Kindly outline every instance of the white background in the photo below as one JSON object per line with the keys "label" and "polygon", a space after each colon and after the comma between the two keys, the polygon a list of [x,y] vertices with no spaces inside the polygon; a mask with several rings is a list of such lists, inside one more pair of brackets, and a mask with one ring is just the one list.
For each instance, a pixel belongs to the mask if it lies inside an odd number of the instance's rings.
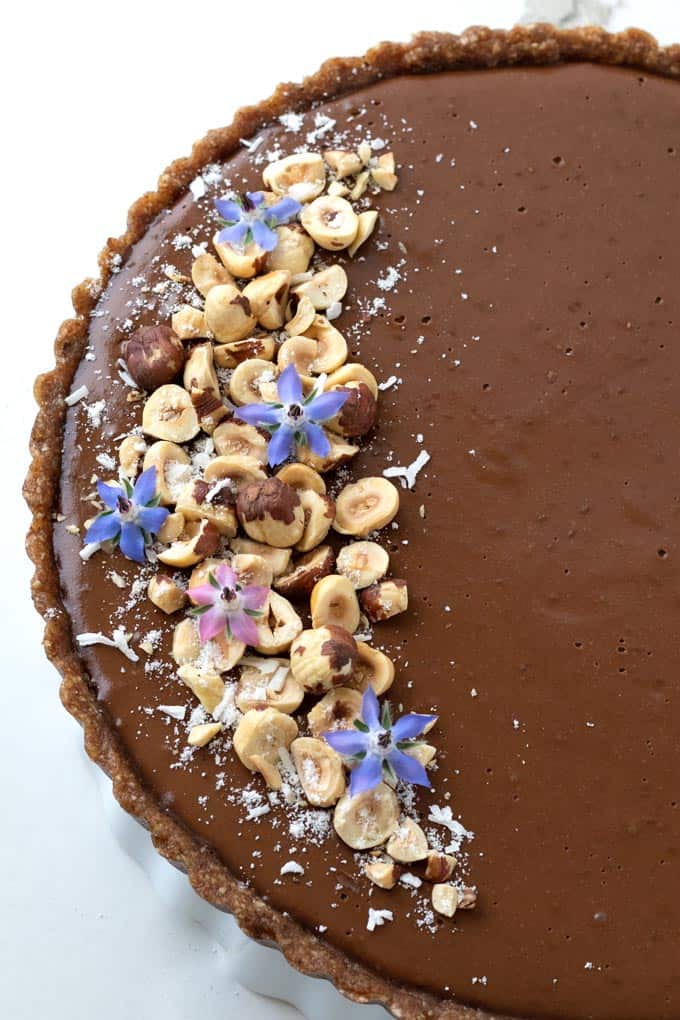
{"label": "white background", "polygon": [[[142,872],[115,844],[82,753],[76,725],[59,706],[56,675],[41,655],[41,624],[28,602],[29,565],[22,551],[28,516],[19,494],[27,463],[27,438],[34,411],[30,388],[36,374],[52,365],[51,343],[60,321],[69,315],[70,287],[96,270],[95,257],[106,236],[121,234],[128,204],[153,185],[160,170],[208,129],[228,122],[237,106],[264,98],[280,80],[298,80],[329,56],[358,54],[382,38],[405,39],[416,29],[460,30],[472,23],[508,27],[522,15],[522,0],[450,0],[446,2],[278,3],[192,2],[24,2],[5,8],[1,67],[3,156],[0,322],[0,436],[2,445],[0,557],[0,1015],[7,1020],[121,1020],[219,1020],[236,1007],[257,1020],[300,1016],[290,1007],[256,997],[227,980],[225,955],[204,930],[160,902]],[[668,0],[630,0],[617,6],[610,27],[645,26],[664,42],[680,40],[680,9]],[[567,0],[543,0],[545,13],[570,6]]]}

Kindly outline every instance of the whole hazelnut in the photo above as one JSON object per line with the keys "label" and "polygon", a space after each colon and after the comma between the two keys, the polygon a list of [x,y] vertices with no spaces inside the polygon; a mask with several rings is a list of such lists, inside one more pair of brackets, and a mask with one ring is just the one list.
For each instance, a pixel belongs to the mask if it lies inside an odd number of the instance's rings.
{"label": "whole hazelnut", "polygon": [[185,356],[183,344],[169,326],[162,325],[140,327],[123,344],[123,355],[126,361],[129,374],[141,389],[151,391],[174,380],[183,367]]}
{"label": "whole hazelnut", "polygon": [[239,520],[247,535],[255,541],[279,548],[289,548],[299,542],[303,534],[305,523],[305,516],[298,493],[292,487],[275,477],[270,477],[265,480],[249,482],[240,489],[237,499],[237,511]]}
{"label": "whole hazelnut", "polygon": [[346,437],[360,437],[369,432],[375,423],[377,404],[375,398],[366,383],[361,382],[348,386],[342,386],[336,387],[336,391],[347,394],[347,399],[336,417],[330,422],[328,427]]}

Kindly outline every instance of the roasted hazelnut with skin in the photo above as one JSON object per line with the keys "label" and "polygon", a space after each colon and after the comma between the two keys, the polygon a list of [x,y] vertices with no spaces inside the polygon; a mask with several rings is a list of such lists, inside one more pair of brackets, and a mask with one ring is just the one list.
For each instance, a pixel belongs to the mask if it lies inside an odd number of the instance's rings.
{"label": "roasted hazelnut with skin", "polygon": [[255,481],[246,485],[239,491],[237,499],[237,513],[242,526],[252,540],[279,548],[288,548],[300,541],[305,527],[305,515],[297,492],[291,487],[274,476],[262,481]]}
{"label": "roasted hazelnut with skin", "polygon": [[345,437],[358,437],[366,435],[374,426],[377,410],[377,403],[372,393],[366,383],[361,382],[345,386],[337,387],[335,391],[348,394],[345,402],[337,416],[327,423],[327,427],[333,431]]}
{"label": "roasted hazelnut with skin", "polygon": [[407,583],[402,579],[390,579],[373,584],[361,591],[360,598],[362,607],[371,622],[377,622],[388,619],[408,609],[408,594]]}
{"label": "roasted hazelnut with skin", "polygon": [[292,643],[290,650],[291,669],[295,678],[299,681],[308,693],[322,694],[335,686],[342,686],[353,673],[357,658],[357,645],[351,634],[342,627],[331,625],[303,631]]}
{"label": "roasted hazelnut with skin", "polygon": [[182,342],[167,325],[142,326],[123,343],[122,351],[130,376],[141,389],[150,391],[171,382],[181,372],[184,362],[185,354]]}

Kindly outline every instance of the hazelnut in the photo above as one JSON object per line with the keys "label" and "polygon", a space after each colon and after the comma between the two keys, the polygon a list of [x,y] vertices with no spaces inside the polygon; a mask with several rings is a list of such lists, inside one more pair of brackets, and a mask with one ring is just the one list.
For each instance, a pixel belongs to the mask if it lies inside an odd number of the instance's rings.
{"label": "hazelnut", "polygon": [[359,363],[343,364],[343,366],[328,375],[325,387],[326,390],[334,389],[341,386],[345,386],[351,383],[365,383],[377,401],[379,393],[377,381],[374,375],[363,365]]}
{"label": "hazelnut", "polygon": [[160,498],[161,505],[167,506],[175,504],[179,494],[192,475],[191,461],[187,453],[178,444],[165,440],[160,440],[149,447],[144,457],[143,467],[145,471],[152,466],[156,468],[156,491]]}
{"label": "hazelnut", "polygon": [[321,737],[324,733],[339,730],[352,729],[356,718],[361,718],[362,698],[358,691],[345,687],[336,687],[326,693],[309,712],[307,719],[311,733],[316,737]]}
{"label": "hazelnut", "polygon": [[329,452],[323,457],[314,454],[307,444],[298,448],[298,457],[302,463],[311,467],[318,472],[324,473],[332,470],[350,461],[358,453],[359,447],[344,441],[331,431],[323,430],[329,445]]}
{"label": "hazelnut", "polygon": [[380,697],[392,686],[395,674],[395,666],[391,659],[382,651],[372,647],[364,642],[357,641],[358,659],[351,685],[355,690],[364,692],[370,683],[376,695]]}
{"label": "hazelnut", "polygon": [[358,437],[366,435],[374,426],[377,410],[377,402],[366,383],[360,382],[334,388],[337,392],[346,393],[347,397],[344,404],[335,418],[328,422],[327,427],[345,437]]}
{"label": "hazelnut", "polygon": [[313,627],[338,626],[351,633],[358,628],[360,617],[359,605],[354,587],[348,578],[338,574],[330,574],[318,581],[311,594],[310,603],[310,610]]}
{"label": "hazelnut", "polygon": [[346,340],[340,331],[335,328],[324,315],[316,315],[312,325],[305,331],[305,336],[316,341],[317,346],[311,369],[316,373],[328,373],[339,369],[346,361],[348,352]]}
{"label": "hazelnut", "polygon": [[205,312],[206,324],[218,342],[225,343],[241,340],[247,337],[254,329],[256,321],[252,313],[250,303],[246,297],[233,284],[223,284],[212,287],[206,298],[205,305]]}
{"label": "hazelnut", "polygon": [[232,401],[239,406],[264,400],[271,400],[276,401],[278,395],[276,387],[277,369],[271,362],[257,358],[252,358],[241,362],[234,370],[229,383],[229,394]]}
{"label": "hazelnut", "polygon": [[345,791],[345,779],[342,758],[324,741],[316,738],[298,737],[291,745],[290,751],[306,799],[313,807],[328,807],[335,804]]}
{"label": "hazelnut", "polygon": [[300,298],[306,297],[317,311],[325,311],[338,302],[345,296],[348,285],[348,280],[346,272],[341,266],[336,264],[328,267],[312,275],[310,279],[294,287],[293,293]]}
{"label": "hazelnut", "polygon": [[459,896],[458,901],[458,909],[467,910],[474,909],[477,904],[477,889],[473,887],[464,887],[463,889],[458,891]]}
{"label": "hazelnut", "polygon": [[238,691],[236,695],[236,704],[240,711],[245,712],[255,709],[261,710],[270,707],[274,708],[283,713],[289,715],[297,711],[304,697],[304,691],[301,685],[293,678],[288,661],[284,659],[247,657],[242,662]]}
{"label": "hazelnut", "polygon": [[235,555],[240,553],[258,555],[270,565],[274,579],[288,571],[291,558],[291,550],[276,548],[247,539],[238,537],[230,540],[230,548]]}
{"label": "hazelnut", "polygon": [[187,600],[185,592],[174,582],[172,578],[166,575],[159,574],[150,579],[148,587],[148,596],[151,602],[165,613],[169,615],[177,611],[183,607]]}
{"label": "hazelnut", "polygon": [[183,377],[184,388],[189,391],[198,390],[210,392],[217,400],[218,404],[221,404],[219,382],[214,368],[213,345],[209,342],[196,344],[191,350],[185,362]]}
{"label": "hazelnut", "polygon": [[310,489],[304,489],[299,491],[300,502],[304,513],[304,529],[302,537],[296,545],[296,549],[301,552],[308,552],[317,547],[327,536],[335,516],[335,506],[333,500],[325,495],[321,495]]}
{"label": "hazelnut", "polygon": [[183,514],[175,511],[169,513],[157,534],[157,541],[165,544],[169,544],[177,540],[181,535],[185,528],[186,523]]}
{"label": "hazelnut", "polygon": [[298,729],[294,719],[272,708],[267,708],[262,711],[249,710],[241,719],[234,733],[234,749],[243,765],[249,770],[261,772],[270,787],[277,789],[281,787],[281,778],[278,766],[281,748],[288,749],[297,735]]}
{"label": "hazelnut", "polygon": [[129,480],[133,480],[136,476],[139,470],[140,461],[148,449],[145,442],[142,437],[134,435],[129,435],[122,440],[118,449],[118,456],[120,467],[122,472]]}
{"label": "hazelnut", "polygon": [[432,889],[431,899],[434,910],[443,916],[451,918],[455,915],[459,902],[459,893],[455,886],[447,883],[442,884],[435,884]]}
{"label": "hazelnut", "polygon": [[275,587],[284,597],[297,599],[309,595],[317,582],[323,577],[333,572],[335,556],[331,546],[323,545],[305,554],[297,559],[289,570],[278,577],[275,582]]}
{"label": "hazelnut", "polygon": [[[225,692],[225,685],[219,673],[199,669],[187,662],[181,665],[178,670],[179,677],[197,698],[204,709],[212,714],[223,699]],[[186,619],[176,628],[173,640],[173,656],[175,660],[187,658],[190,653],[185,654],[186,646],[193,651],[194,645],[194,621]]]}
{"label": "hazelnut", "polygon": [[268,164],[263,171],[263,183],[277,195],[289,195],[301,203],[305,203],[321,195],[325,187],[326,179],[326,170],[322,157],[317,153],[305,151],[293,154]]}
{"label": "hazelnut", "polygon": [[236,516],[233,506],[233,496],[228,488],[218,490],[207,481],[197,479],[190,482],[182,489],[177,498],[176,509],[188,521],[209,521],[219,534],[229,538],[234,536],[238,529]]}
{"label": "hazelnut", "polygon": [[190,731],[188,737],[188,744],[193,747],[204,747],[222,731],[222,724],[218,723],[206,723],[193,726]]}
{"label": "hazelnut", "polygon": [[324,626],[318,628],[304,631],[295,638],[290,648],[291,668],[295,677],[309,693],[322,694],[334,686],[341,686],[353,673],[357,658],[356,642],[348,631],[338,626]]}
{"label": "hazelnut", "polygon": [[356,175],[363,168],[363,163],[360,157],[356,153],[340,150],[328,150],[324,152],[324,158],[338,180]]}
{"label": "hazelnut", "polygon": [[242,279],[250,279],[264,271],[267,260],[267,253],[255,243],[248,244],[244,249],[234,247],[229,244],[220,243],[218,239],[219,231],[213,237],[213,245],[222,263],[230,275]]}
{"label": "hazelnut", "polygon": [[275,228],[278,239],[277,247],[267,256],[267,269],[272,270],[282,269],[296,275],[306,272],[315,250],[314,242],[299,224],[293,223]]}
{"label": "hazelnut", "polygon": [[254,359],[272,362],[276,348],[274,337],[267,335],[262,336],[254,336],[241,340],[214,346],[214,359],[216,366],[220,368],[233,369],[246,360]]}
{"label": "hazelnut", "polygon": [[239,491],[237,502],[237,511],[239,519],[248,536],[256,541],[277,547],[289,548],[301,540],[305,524],[304,512],[298,495],[295,490],[274,476],[263,481],[256,481],[246,485]]}
{"label": "hazelnut", "polygon": [[310,467],[298,462],[294,462],[285,465],[276,473],[279,479],[298,491],[310,490],[322,496],[326,494],[326,485],[321,475]]}
{"label": "hazelnut", "polygon": [[425,879],[434,883],[443,883],[448,881],[451,877],[457,865],[456,858],[448,854],[433,850],[428,853],[426,866],[424,874]]}
{"label": "hazelnut", "polygon": [[214,286],[234,283],[233,279],[228,270],[217,261],[213,255],[205,253],[199,256],[192,265],[191,274],[194,285],[201,295],[205,298]]}
{"label": "hazelnut", "polygon": [[288,302],[288,298],[291,274],[284,270],[275,270],[254,279],[244,288],[243,295],[248,299],[252,313],[264,329],[273,330],[280,329],[284,323],[284,312]]}
{"label": "hazelnut", "polygon": [[307,296],[294,293],[290,296],[286,311],[287,321],[284,328],[289,337],[294,337],[299,336],[312,326],[316,313],[314,306],[311,301]]}
{"label": "hazelnut", "polygon": [[376,622],[388,619],[405,611],[408,607],[408,592],[406,580],[398,579],[391,579],[372,584],[361,592],[360,597],[362,607],[371,622]]}
{"label": "hazelnut", "polygon": [[420,826],[410,818],[403,818],[389,840],[386,849],[388,854],[396,861],[407,864],[422,860],[428,855],[428,846],[425,834]]}
{"label": "hazelnut", "polygon": [[372,883],[381,888],[389,890],[394,888],[399,880],[401,869],[396,865],[394,861],[386,860],[376,860],[366,864],[364,870],[366,875]]}
{"label": "hazelnut", "polygon": [[142,417],[142,428],[145,433],[161,440],[165,440],[177,444],[186,442],[195,437],[199,431],[198,415],[186,390],[176,384],[164,384],[154,391],[145,404]]}
{"label": "hazelnut", "polygon": [[122,352],[127,364],[128,372],[140,389],[151,391],[172,381],[180,372],[184,363],[185,352],[181,341],[168,325],[141,326],[123,343]]}
{"label": "hazelnut", "polygon": [[395,160],[392,152],[388,152],[378,156],[371,168],[370,173],[373,181],[377,186],[383,190],[392,191],[396,187],[397,181],[397,177],[395,171]]}
{"label": "hazelnut", "polygon": [[191,566],[214,553],[219,545],[220,534],[214,524],[206,519],[188,522],[184,535],[178,541],[174,542],[166,549],[158,554],[158,559],[167,565],[177,568]]}
{"label": "hazelnut", "polygon": [[266,613],[257,618],[258,639],[255,647],[261,654],[270,655],[277,655],[287,651],[291,646],[291,642],[301,633],[303,626],[301,619],[288,600],[273,590],[269,596]]}
{"label": "hazelnut", "polygon": [[347,577],[356,590],[365,588],[382,578],[389,568],[389,556],[385,549],[376,543],[369,541],[357,541],[344,546],[337,555],[337,572]]}
{"label": "hazelnut", "polygon": [[397,488],[384,477],[365,477],[354,483],[347,485],[338,496],[336,502],[336,518],[334,524],[335,530],[342,534],[364,537],[374,530],[378,530],[392,521],[398,512],[400,500]]}
{"label": "hazelnut", "polygon": [[301,224],[319,246],[327,250],[335,251],[347,248],[353,241],[358,231],[358,216],[348,201],[340,197],[324,195],[317,198],[304,208],[299,216]]}
{"label": "hazelnut", "polygon": [[358,217],[358,228],[357,233],[352,243],[348,249],[349,256],[353,258],[358,250],[372,234],[376,224],[378,216],[377,210],[367,210],[360,213]]}
{"label": "hazelnut", "polygon": [[180,307],[172,316],[172,329],[182,342],[206,337],[209,335],[205,320],[204,313],[191,305],[185,304]]}
{"label": "hazelnut", "polygon": [[229,637],[225,631],[209,641],[202,643],[199,636],[197,619],[188,616],[176,626],[173,636],[172,657],[180,668],[179,675],[191,687],[198,674],[202,678],[227,672],[234,668],[244,655],[246,646],[241,642]]}
{"label": "hazelnut", "polygon": [[336,806],[333,818],[334,827],[339,837],[351,848],[359,850],[366,850],[384,843],[396,829],[399,821],[399,810],[397,798],[393,790],[387,784],[382,783],[372,789],[351,797],[345,793]]}

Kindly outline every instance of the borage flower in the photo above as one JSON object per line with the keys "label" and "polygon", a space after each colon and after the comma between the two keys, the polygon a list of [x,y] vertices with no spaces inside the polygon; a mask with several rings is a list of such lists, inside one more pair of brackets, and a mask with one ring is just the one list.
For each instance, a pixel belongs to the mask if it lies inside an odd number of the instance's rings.
{"label": "borage flower", "polygon": [[285,461],[292,453],[294,444],[308,445],[311,451],[319,457],[325,457],[330,449],[330,443],[319,423],[333,418],[340,410],[349,396],[347,392],[320,392],[324,380],[319,380],[316,387],[308,396],[304,397],[301,379],[294,365],[290,363],[278,378],[277,386],[280,403],[249,404],[236,409],[235,414],[249,424],[266,429],[271,433],[268,455],[269,466],[274,467]]}
{"label": "borage flower", "polygon": [[258,632],[254,618],[262,615],[261,611],[270,593],[270,589],[263,586],[242,586],[235,571],[227,564],[222,563],[208,575],[209,583],[188,590],[187,595],[197,605],[189,613],[199,618],[199,635],[202,642],[206,642],[218,636],[226,630],[228,635],[248,645],[255,645],[258,641]]}
{"label": "borage flower", "polygon": [[97,481],[97,490],[107,509],[98,515],[87,531],[85,537],[85,543],[100,543],[111,540],[118,546],[126,557],[140,563],[145,563],[145,548],[151,543],[152,537],[158,533],[169,513],[168,509],[158,505],[160,497],[156,495],[156,469],[154,465],[141,474],[133,487],[127,478],[121,478],[121,485],[112,485]]}
{"label": "borage flower", "polygon": [[288,223],[298,215],[302,207],[297,201],[290,197],[285,197],[272,205],[266,205],[264,192],[247,192],[232,199],[219,198],[214,201],[215,207],[225,223],[217,238],[218,243],[227,244],[241,249],[253,242],[266,252],[274,251],[278,243],[278,236],[275,231],[276,227]]}
{"label": "borage flower", "polygon": [[341,730],[324,733],[324,738],[334,750],[353,763],[350,784],[350,797],[378,786],[384,776],[393,781],[400,779],[410,784],[431,787],[425,767],[414,757],[405,752],[419,744],[415,739],[430,725],[436,721],[437,716],[410,713],[393,723],[388,702],[383,703],[382,712],[373,689],[369,686],[362,699],[361,718],[354,720],[354,730]]}

